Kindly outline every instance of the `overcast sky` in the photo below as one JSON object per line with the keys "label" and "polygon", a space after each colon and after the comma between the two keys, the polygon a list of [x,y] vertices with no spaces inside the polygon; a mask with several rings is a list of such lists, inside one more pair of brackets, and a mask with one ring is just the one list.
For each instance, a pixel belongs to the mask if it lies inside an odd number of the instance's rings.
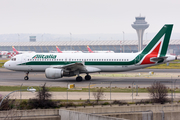
{"label": "overcast sky", "polygon": [[123,30],[126,33],[135,33],[135,30],[131,26],[135,20],[135,16],[145,16],[147,21],[150,25],[146,32],[150,33],[154,32],[158,32],[163,25],[167,23],[173,23],[174,25],[173,32],[180,33],[180,0],[0,0],[0,34],[19,33],[33,33],[70,34],[68,33],[77,34],[83,34],[106,33],[122,33]]}

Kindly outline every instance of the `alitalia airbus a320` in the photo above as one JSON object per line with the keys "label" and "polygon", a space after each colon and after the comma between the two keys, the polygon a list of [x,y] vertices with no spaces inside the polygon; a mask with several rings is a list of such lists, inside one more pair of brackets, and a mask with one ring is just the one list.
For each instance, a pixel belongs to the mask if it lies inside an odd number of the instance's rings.
{"label": "alitalia airbus a320", "polygon": [[45,77],[51,79],[55,79],[65,77],[76,76],[77,74],[76,81],[81,81],[84,79],[79,75],[82,74],[88,74],[85,76],[85,80],[90,80],[91,78],[90,73],[101,72],[118,72],[134,70],[156,65],[168,62],[177,59],[177,57],[176,56],[168,55],[166,54],[172,30],[173,25],[171,24],[167,24],[162,27],[162,28],[157,34],[142,51],[135,53],[79,53],[75,53],[77,54],[71,53],[33,53],[21,54],[16,56],[12,58],[4,64],[5,68],[16,71],[21,71],[26,72],[26,77],[25,75],[24,80],[28,80],[29,78],[28,76],[29,72],[45,72]]}

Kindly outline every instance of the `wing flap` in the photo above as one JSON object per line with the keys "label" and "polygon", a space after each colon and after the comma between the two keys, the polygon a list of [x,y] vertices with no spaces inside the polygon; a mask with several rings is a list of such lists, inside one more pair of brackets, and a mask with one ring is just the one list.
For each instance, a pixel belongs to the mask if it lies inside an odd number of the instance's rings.
{"label": "wing flap", "polygon": [[67,72],[77,71],[77,70],[81,72],[86,72],[90,73],[95,72],[100,72],[101,70],[95,67],[85,66],[84,63],[83,63],[75,62],[77,63],[72,63],[67,65],[61,66],[52,66],[50,67],[62,69],[66,71]]}

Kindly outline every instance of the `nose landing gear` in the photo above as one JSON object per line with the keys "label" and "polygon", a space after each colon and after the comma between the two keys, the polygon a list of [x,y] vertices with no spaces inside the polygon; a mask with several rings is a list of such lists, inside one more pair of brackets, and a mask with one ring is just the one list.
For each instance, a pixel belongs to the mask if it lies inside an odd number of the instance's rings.
{"label": "nose landing gear", "polygon": [[26,72],[26,77],[25,75],[24,80],[28,80],[30,78],[28,76],[29,72]]}

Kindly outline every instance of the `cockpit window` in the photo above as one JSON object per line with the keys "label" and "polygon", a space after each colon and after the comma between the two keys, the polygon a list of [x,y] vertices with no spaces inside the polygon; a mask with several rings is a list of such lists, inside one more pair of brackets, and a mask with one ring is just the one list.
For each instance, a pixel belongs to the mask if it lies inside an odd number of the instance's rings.
{"label": "cockpit window", "polygon": [[12,61],[16,61],[16,58],[11,58]]}

